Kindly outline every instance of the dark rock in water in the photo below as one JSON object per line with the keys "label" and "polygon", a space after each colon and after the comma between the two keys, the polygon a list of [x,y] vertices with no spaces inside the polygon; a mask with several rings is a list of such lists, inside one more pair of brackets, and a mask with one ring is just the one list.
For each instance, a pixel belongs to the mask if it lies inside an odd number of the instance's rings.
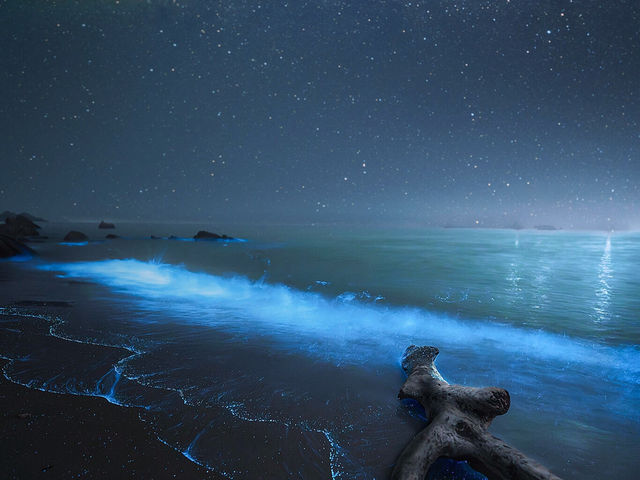
{"label": "dark rock in water", "polygon": [[38,236],[40,227],[23,215],[13,215],[5,218],[5,224],[0,226],[0,233],[11,236],[15,238],[22,238],[30,236]]}
{"label": "dark rock in water", "polygon": [[115,229],[115,225],[112,223],[101,221],[98,227],[100,229]]}
{"label": "dark rock in water", "polygon": [[33,222],[47,222],[47,220],[43,218],[35,216],[31,214],[26,212],[23,212],[18,215],[25,217]]}
{"label": "dark rock in water", "polygon": [[0,213],[0,221],[4,221],[5,220],[9,217],[17,216],[18,215],[24,217],[33,222],[44,222],[48,221],[43,218],[35,216],[26,212],[23,212],[19,214],[6,210]]}
{"label": "dark rock in water", "polygon": [[156,239],[160,239],[162,238],[154,235],[152,235],[151,234],[150,239],[158,240]]}
{"label": "dark rock in water", "polygon": [[222,237],[221,236],[215,233],[210,232],[206,231],[198,231],[196,235],[192,238],[197,239],[219,239]]}
{"label": "dark rock in water", "polygon": [[199,231],[193,238],[197,240],[232,240],[233,238],[226,235],[225,234],[221,235],[214,233],[206,231]]}
{"label": "dark rock in water", "polygon": [[12,237],[6,235],[0,234],[0,258],[7,258],[23,254],[35,254],[35,252],[21,242]]}
{"label": "dark rock in water", "polygon": [[121,238],[120,236],[113,234],[108,234],[104,237],[107,239],[117,239]]}
{"label": "dark rock in water", "polygon": [[88,238],[84,233],[76,231],[70,231],[64,238],[65,243],[66,242],[83,242],[88,241]]}

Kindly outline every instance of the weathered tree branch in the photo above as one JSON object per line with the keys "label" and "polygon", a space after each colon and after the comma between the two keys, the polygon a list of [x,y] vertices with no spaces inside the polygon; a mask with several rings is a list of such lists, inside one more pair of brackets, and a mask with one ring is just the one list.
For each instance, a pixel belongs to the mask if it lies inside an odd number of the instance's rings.
{"label": "weathered tree branch", "polygon": [[561,480],[543,466],[490,434],[487,430],[495,416],[506,413],[510,405],[510,397],[505,389],[495,387],[477,388],[450,384],[445,381],[436,368],[434,361],[439,352],[436,347],[411,345],[404,353],[402,366],[408,377],[399,393],[399,398],[412,398],[421,403],[430,417],[428,426],[414,437],[401,454],[392,473],[392,480],[424,480],[431,465],[440,457],[447,457],[459,460],[467,460],[472,467],[492,480]]}

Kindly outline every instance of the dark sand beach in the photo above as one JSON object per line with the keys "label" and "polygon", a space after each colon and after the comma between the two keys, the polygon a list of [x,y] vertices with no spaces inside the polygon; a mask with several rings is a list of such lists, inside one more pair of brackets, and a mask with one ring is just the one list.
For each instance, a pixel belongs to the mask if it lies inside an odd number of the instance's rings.
{"label": "dark sand beach", "polygon": [[[216,479],[221,477],[188,460],[181,454],[157,440],[150,426],[141,421],[138,415],[140,409],[119,407],[101,398],[38,391],[7,381],[2,375],[0,382],[0,428],[4,434],[0,437],[0,464],[3,470],[3,478],[10,479],[41,478],[146,478]],[[8,361],[2,361],[3,369]]]}

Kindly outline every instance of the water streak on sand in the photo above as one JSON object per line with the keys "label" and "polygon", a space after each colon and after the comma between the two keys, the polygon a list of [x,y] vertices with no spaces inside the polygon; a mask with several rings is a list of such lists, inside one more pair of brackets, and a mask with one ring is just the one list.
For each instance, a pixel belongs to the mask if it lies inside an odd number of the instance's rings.
{"label": "water streak on sand", "polygon": [[[165,386],[160,387],[144,382],[145,375],[129,376],[123,372],[123,365],[131,359],[146,354],[142,350],[126,345],[117,345],[77,339],[60,334],[57,330],[64,322],[62,317],[25,312],[15,308],[0,307],[0,315],[38,319],[49,323],[48,335],[64,341],[101,347],[118,348],[128,350],[132,354],[122,358],[117,362],[101,377],[97,379],[93,390],[79,390],[72,384],[71,379],[67,380],[64,391],[48,387],[55,377],[39,384],[35,381],[22,382],[10,376],[7,369],[17,360],[0,354],[0,359],[6,360],[7,364],[3,367],[2,372],[5,379],[13,383],[35,390],[52,393],[103,398],[108,402],[117,406],[149,410],[151,406],[134,404],[119,399],[117,395],[117,387],[123,377],[144,387],[174,392],[178,394],[184,404],[190,406],[194,406],[186,397],[183,390]],[[156,439],[179,453],[192,462],[208,470],[215,471],[227,478],[234,479],[238,472],[230,472],[210,465],[197,457],[194,453],[194,448],[200,438],[213,424],[209,425],[201,430],[185,448],[175,445],[164,439],[160,433],[155,432]],[[328,430],[318,430],[311,427],[306,428],[302,423],[294,425],[306,431],[320,433],[326,437],[330,445],[329,462],[333,479],[343,478],[339,463],[339,453],[341,449]],[[216,403],[216,405],[226,409],[235,417],[243,421],[252,422],[267,422],[282,425],[289,427],[295,424],[266,417],[257,417],[241,412],[241,403]],[[140,421],[148,421],[139,415]]]}
{"label": "water streak on sand", "polygon": [[[176,447],[169,442],[165,440],[159,435],[156,432],[156,439],[163,444],[181,454],[187,459],[192,462],[206,469],[211,471],[215,471],[225,477],[231,479],[235,478],[225,471],[218,470],[186,453],[186,451]],[[146,422],[146,420],[139,416],[141,421]]]}
{"label": "water streak on sand", "polygon": [[[305,430],[318,433],[324,435],[328,442],[330,447],[330,459],[331,475],[334,480],[343,478],[343,473],[340,460],[342,456],[342,448],[334,438],[331,432],[325,429],[317,429],[307,425],[298,425],[298,427],[304,427]],[[254,422],[261,422],[279,424],[287,426],[293,426],[290,422],[286,421],[276,420],[265,415],[260,417],[256,416],[252,416],[245,412],[243,408],[243,404],[239,402],[225,404],[220,404],[232,413],[235,417],[245,421]],[[199,435],[194,441],[198,440]]]}

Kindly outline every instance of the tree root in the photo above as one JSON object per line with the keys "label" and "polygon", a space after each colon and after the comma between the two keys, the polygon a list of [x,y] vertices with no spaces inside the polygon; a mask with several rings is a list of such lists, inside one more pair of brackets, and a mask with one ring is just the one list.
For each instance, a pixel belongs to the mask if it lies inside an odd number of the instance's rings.
{"label": "tree root", "polygon": [[450,384],[445,381],[433,363],[439,351],[436,347],[412,345],[405,350],[401,366],[408,376],[398,395],[400,399],[411,398],[422,404],[430,418],[428,426],[415,436],[402,452],[392,473],[392,480],[424,480],[431,465],[441,456],[459,460],[467,460],[472,468],[494,480],[561,480],[543,466],[489,433],[488,428],[495,416],[505,414],[510,406],[510,397],[505,389],[494,387],[477,388]]}

